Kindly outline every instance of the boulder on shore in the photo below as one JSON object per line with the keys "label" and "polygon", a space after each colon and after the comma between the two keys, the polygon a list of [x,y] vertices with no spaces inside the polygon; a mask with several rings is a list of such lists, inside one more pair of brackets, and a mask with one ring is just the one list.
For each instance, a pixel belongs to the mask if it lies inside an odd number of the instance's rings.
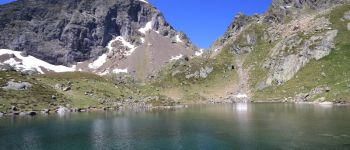
{"label": "boulder on shore", "polygon": [[19,109],[15,106],[11,106],[11,110],[14,111],[18,111]]}
{"label": "boulder on shore", "polygon": [[25,112],[19,112],[19,116],[24,116],[28,114]]}
{"label": "boulder on shore", "polygon": [[27,115],[34,116],[37,114],[35,111],[31,111],[27,112]]}
{"label": "boulder on shore", "polygon": [[44,109],[40,112],[43,114],[48,114],[50,110],[48,109]]}
{"label": "boulder on shore", "polygon": [[57,113],[60,115],[64,115],[64,114],[72,112],[71,111],[71,110],[65,107],[61,106],[59,106],[58,110],[57,108]]}

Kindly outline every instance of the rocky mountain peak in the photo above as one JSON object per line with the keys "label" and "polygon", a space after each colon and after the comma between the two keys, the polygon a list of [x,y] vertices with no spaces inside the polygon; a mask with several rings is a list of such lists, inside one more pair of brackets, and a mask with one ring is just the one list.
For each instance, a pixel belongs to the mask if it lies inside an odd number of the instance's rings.
{"label": "rocky mountain peak", "polygon": [[[168,53],[163,49],[169,49],[175,52],[173,55],[179,55],[180,51],[189,54],[194,53],[195,48],[185,34],[177,31],[166,21],[162,13],[145,0],[20,0],[4,5],[0,5],[0,48],[18,51],[55,65],[75,66],[84,63],[91,63],[88,68],[80,67],[79,69],[85,71],[91,71],[95,72],[97,69],[105,71],[121,65],[119,63],[107,68],[99,68],[112,58],[119,58],[113,61],[119,62],[127,58],[139,48],[147,45],[149,50],[158,38],[164,38],[170,41],[175,41],[161,47],[152,48],[158,53]],[[165,59],[171,59],[171,56],[166,55]],[[161,63],[156,64],[161,66]],[[148,35],[155,35],[151,37]],[[152,40],[147,39],[152,38]]]}
{"label": "rocky mountain peak", "polygon": [[256,14],[252,15],[253,16],[248,16],[242,13],[238,13],[234,18],[233,22],[230,24],[223,36],[218,39],[214,44],[213,47],[220,47],[220,45],[224,45],[227,41],[230,41],[234,39],[232,38],[236,38],[239,33],[250,24],[253,23],[261,21],[262,17],[260,15]]}
{"label": "rocky mountain peak", "polygon": [[145,35],[138,30],[144,27],[151,21],[151,28],[158,32],[162,35],[171,38],[176,36],[177,32],[165,20],[160,11],[144,0],[70,0],[20,0],[12,3],[0,6],[0,34],[1,43],[0,47],[20,51],[24,51],[29,54],[53,64],[59,64],[68,65],[94,58],[106,51],[106,47],[111,40],[115,37],[120,36],[124,37],[128,41],[137,45],[141,43],[140,39],[135,38]]}

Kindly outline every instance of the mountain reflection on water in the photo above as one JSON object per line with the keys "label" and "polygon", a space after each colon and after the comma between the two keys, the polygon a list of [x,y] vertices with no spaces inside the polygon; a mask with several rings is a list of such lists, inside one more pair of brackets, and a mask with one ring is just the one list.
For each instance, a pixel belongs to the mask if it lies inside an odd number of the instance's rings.
{"label": "mountain reflection on water", "polygon": [[350,120],[349,116],[350,110],[349,106],[330,106],[298,104],[256,104],[238,103],[223,105],[194,105],[185,109],[161,110],[147,110],[112,112],[78,113],[73,113],[62,116],[53,115],[29,117],[6,117],[0,119],[0,149],[33,149],[37,150],[44,149],[56,150],[54,149],[143,149],[247,149],[343,149],[349,149],[350,139]]}

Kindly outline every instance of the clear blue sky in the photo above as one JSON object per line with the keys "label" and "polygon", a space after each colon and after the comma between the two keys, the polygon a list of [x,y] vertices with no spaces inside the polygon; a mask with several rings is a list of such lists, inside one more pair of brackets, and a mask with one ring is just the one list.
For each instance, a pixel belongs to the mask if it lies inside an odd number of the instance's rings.
{"label": "clear blue sky", "polygon": [[194,44],[201,48],[206,48],[219,37],[223,35],[229,25],[232,21],[235,15],[239,12],[243,12],[244,14],[251,15],[255,13],[264,13],[268,8],[272,1],[273,0],[147,0],[163,12],[164,15],[167,20],[174,28],[187,34]]}
{"label": "clear blue sky", "polygon": [[[264,13],[270,5],[272,0],[147,0],[152,4],[163,12],[164,15],[167,20],[174,28],[187,34],[194,44],[201,48],[206,48],[219,37],[225,32],[228,26],[232,21],[233,17],[239,12],[243,12],[244,14],[251,15],[255,13]],[[2,4],[15,0],[0,0],[0,4]]]}
{"label": "clear blue sky", "polygon": [[8,3],[16,0],[0,0],[0,4],[3,4]]}

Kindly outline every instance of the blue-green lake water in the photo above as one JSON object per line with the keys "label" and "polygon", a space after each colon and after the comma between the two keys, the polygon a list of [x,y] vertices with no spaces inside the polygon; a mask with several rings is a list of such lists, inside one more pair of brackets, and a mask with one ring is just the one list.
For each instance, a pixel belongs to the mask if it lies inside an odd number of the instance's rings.
{"label": "blue-green lake water", "polygon": [[350,149],[350,106],[309,105],[303,104],[228,104],[224,105],[197,105],[182,109],[109,112],[81,113],[74,113],[63,116],[54,115],[29,117],[6,117],[0,118],[0,150],[71,150],[79,149],[83,150],[132,149],[146,150],[161,149],[167,150],[188,149],[205,149],[209,150],[228,149],[264,149],[269,150],[280,149],[284,150],[305,149],[311,149],[320,150],[324,149],[335,150]]}

